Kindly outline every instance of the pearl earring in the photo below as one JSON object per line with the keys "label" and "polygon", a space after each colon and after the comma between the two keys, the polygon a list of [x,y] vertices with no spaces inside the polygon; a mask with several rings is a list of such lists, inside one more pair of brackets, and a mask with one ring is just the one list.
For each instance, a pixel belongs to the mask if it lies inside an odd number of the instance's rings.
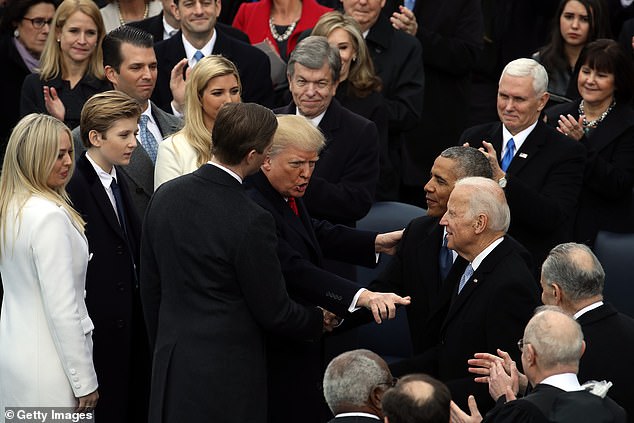
{"label": "pearl earring", "polygon": [[13,33],[13,34],[15,38],[19,38],[19,30],[16,28]]}

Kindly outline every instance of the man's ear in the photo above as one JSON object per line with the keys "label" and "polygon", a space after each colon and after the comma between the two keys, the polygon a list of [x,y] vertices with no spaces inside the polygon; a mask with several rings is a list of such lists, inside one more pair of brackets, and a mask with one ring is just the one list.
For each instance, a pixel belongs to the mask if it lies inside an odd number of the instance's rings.
{"label": "man's ear", "polygon": [[375,386],[370,393],[370,397],[369,398],[370,402],[375,409],[377,410],[381,410],[381,402],[384,392],[385,394],[385,390],[384,388],[379,386]]}
{"label": "man's ear", "polygon": [[115,86],[118,84],[117,72],[116,71],[112,66],[108,65],[107,64],[104,68],[105,75],[109,82]]}
{"label": "man's ear", "polygon": [[220,16],[222,7],[221,0],[216,0],[216,17],[218,17]]}
{"label": "man's ear", "polygon": [[92,147],[97,147],[97,148],[101,147],[102,143],[102,139],[101,135],[98,131],[94,130],[90,130],[92,131],[89,131],[88,136],[90,143]]}
{"label": "man's ear", "polygon": [[271,159],[270,155],[267,155],[261,167],[263,171],[267,172],[271,171]]}
{"label": "man's ear", "polygon": [[488,224],[488,216],[487,216],[483,214],[479,214],[476,218],[474,224],[474,229],[476,234],[479,234],[483,232],[487,228]]}
{"label": "man's ear", "polygon": [[[170,8],[172,12],[172,13],[176,19],[180,21],[181,17],[177,6],[174,1],[170,4]],[[182,1],[184,0],[180,0],[178,1]]]}
{"label": "man's ear", "polygon": [[563,292],[561,288],[556,282],[551,285],[551,289],[553,289],[553,295],[556,301],[556,305],[560,307],[563,301]]}

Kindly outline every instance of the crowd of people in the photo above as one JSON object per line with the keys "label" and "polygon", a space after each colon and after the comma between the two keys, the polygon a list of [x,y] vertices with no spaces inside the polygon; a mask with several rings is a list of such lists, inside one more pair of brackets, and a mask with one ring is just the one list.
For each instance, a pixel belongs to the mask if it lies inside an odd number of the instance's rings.
{"label": "crowd of people", "polygon": [[[0,53],[6,60],[1,86],[6,99],[0,105],[0,141],[3,163],[0,178],[0,407],[68,407],[102,422],[296,422],[430,422],[634,422],[631,357],[634,353],[634,320],[603,301],[604,271],[591,249],[600,230],[634,234],[634,19],[634,6],[623,0],[500,1],[358,0],[260,0],[256,2],[205,0],[113,0],[8,0],[1,13]],[[348,350],[328,363],[324,338],[366,324],[379,324],[395,317],[398,307],[406,308],[413,356],[390,364],[369,350]],[[378,200],[408,202],[427,210],[401,230],[382,233],[354,228]],[[356,282],[356,265],[372,267],[387,259],[387,268],[364,288]],[[520,41],[513,30],[522,28],[531,21]]]}

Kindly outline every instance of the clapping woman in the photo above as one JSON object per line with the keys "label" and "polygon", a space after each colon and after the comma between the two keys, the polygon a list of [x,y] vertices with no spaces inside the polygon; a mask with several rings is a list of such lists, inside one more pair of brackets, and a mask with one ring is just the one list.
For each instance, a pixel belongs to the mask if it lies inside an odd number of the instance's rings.
{"label": "clapping woman", "polygon": [[634,71],[631,61],[614,40],[600,39],[587,45],[579,57],[580,67],[576,85],[582,98],[578,101],[553,107],[548,111],[547,118],[548,122],[566,136],[580,142],[587,149],[587,160],[583,186],[580,196],[574,226],[574,240],[592,245],[599,230],[606,230],[614,232],[631,232],[634,228],[631,216],[632,191],[634,184],[634,112],[631,107],[631,101],[634,95]]}
{"label": "clapping woman", "polygon": [[84,220],[70,205],[65,189],[73,171],[74,159],[70,130],[59,120],[43,114],[30,114],[18,122],[9,140],[0,177],[0,269],[4,291],[0,321],[0,407],[71,407],[81,411],[91,411],[97,403],[97,379],[92,359],[92,321],[88,315],[84,299],[86,270],[89,258],[88,245],[84,232]]}
{"label": "clapping woman", "polygon": [[179,132],[161,142],[159,146],[155,167],[155,190],[164,182],[194,171],[211,159],[211,134],[220,106],[230,102],[240,102],[242,89],[239,75],[236,67],[231,61],[219,55],[210,55],[200,60],[193,69],[187,80],[185,88],[185,125]]}
{"label": "clapping woman", "polygon": [[28,75],[23,84],[20,108],[22,116],[31,113],[47,113],[63,121],[71,128],[78,126],[82,107],[86,100],[95,94],[110,89],[110,84],[104,77],[101,43],[105,35],[103,21],[98,8],[92,0],[65,0],[56,11],[40,62],[39,74]]}

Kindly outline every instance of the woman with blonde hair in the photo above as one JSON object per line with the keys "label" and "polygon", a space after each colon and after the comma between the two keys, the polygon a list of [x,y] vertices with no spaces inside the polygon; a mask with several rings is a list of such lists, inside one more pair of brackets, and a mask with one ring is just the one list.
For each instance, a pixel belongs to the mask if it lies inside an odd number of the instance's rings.
{"label": "woman with blonde hair", "polygon": [[319,20],[313,29],[311,35],[325,36],[330,44],[339,49],[342,64],[339,82],[335,97],[344,107],[376,124],[379,135],[380,155],[380,175],[376,190],[377,200],[387,199],[394,186],[398,186],[398,181],[389,156],[388,125],[388,112],[384,97],[380,93],[382,86],[380,78],[375,74],[374,66],[358,23],[350,16],[345,15],[338,11],[325,13]]}
{"label": "woman with blonde hair", "polygon": [[110,85],[104,75],[101,43],[105,35],[104,25],[98,8],[92,0],[64,0],[58,8],[53,19],[46,43],[40,59],[39,73],[27,76],[23,83],[20,110],[22,116],[32,113],[46,113],[63,121],[71,128],[78,126],[82,107],[86,100],[95,94],[110,89]]}
{"label": "woman with blonde hair", "polygon": [[74,159],[70,130],[60,121],[47,115],[31,114],[19,121],[9,140],[0,177],[0,270],[5,291],[0,318],[0,407],[72,407],[79,411],[91,411],[97,403],[97,378],[92,359],[92,338],[93,324],[88,314],[84,300],[85,278],[89,255],[82,217],[71,207],[65,188],[73,171]]}
{"label": "woman with blonde hair", "polygon": [[155,166],[155,189],[165,182],[180,176],[194,171],[211,159],[211,134],[219,108],[226,103],[241,101],[240,97],[242,90],[240,78],[236,67],[231,61],[219,55],[210,55],[200,60],[193,69],[186,83],[185,92],[185,125],[179,132],[160,143]]}

